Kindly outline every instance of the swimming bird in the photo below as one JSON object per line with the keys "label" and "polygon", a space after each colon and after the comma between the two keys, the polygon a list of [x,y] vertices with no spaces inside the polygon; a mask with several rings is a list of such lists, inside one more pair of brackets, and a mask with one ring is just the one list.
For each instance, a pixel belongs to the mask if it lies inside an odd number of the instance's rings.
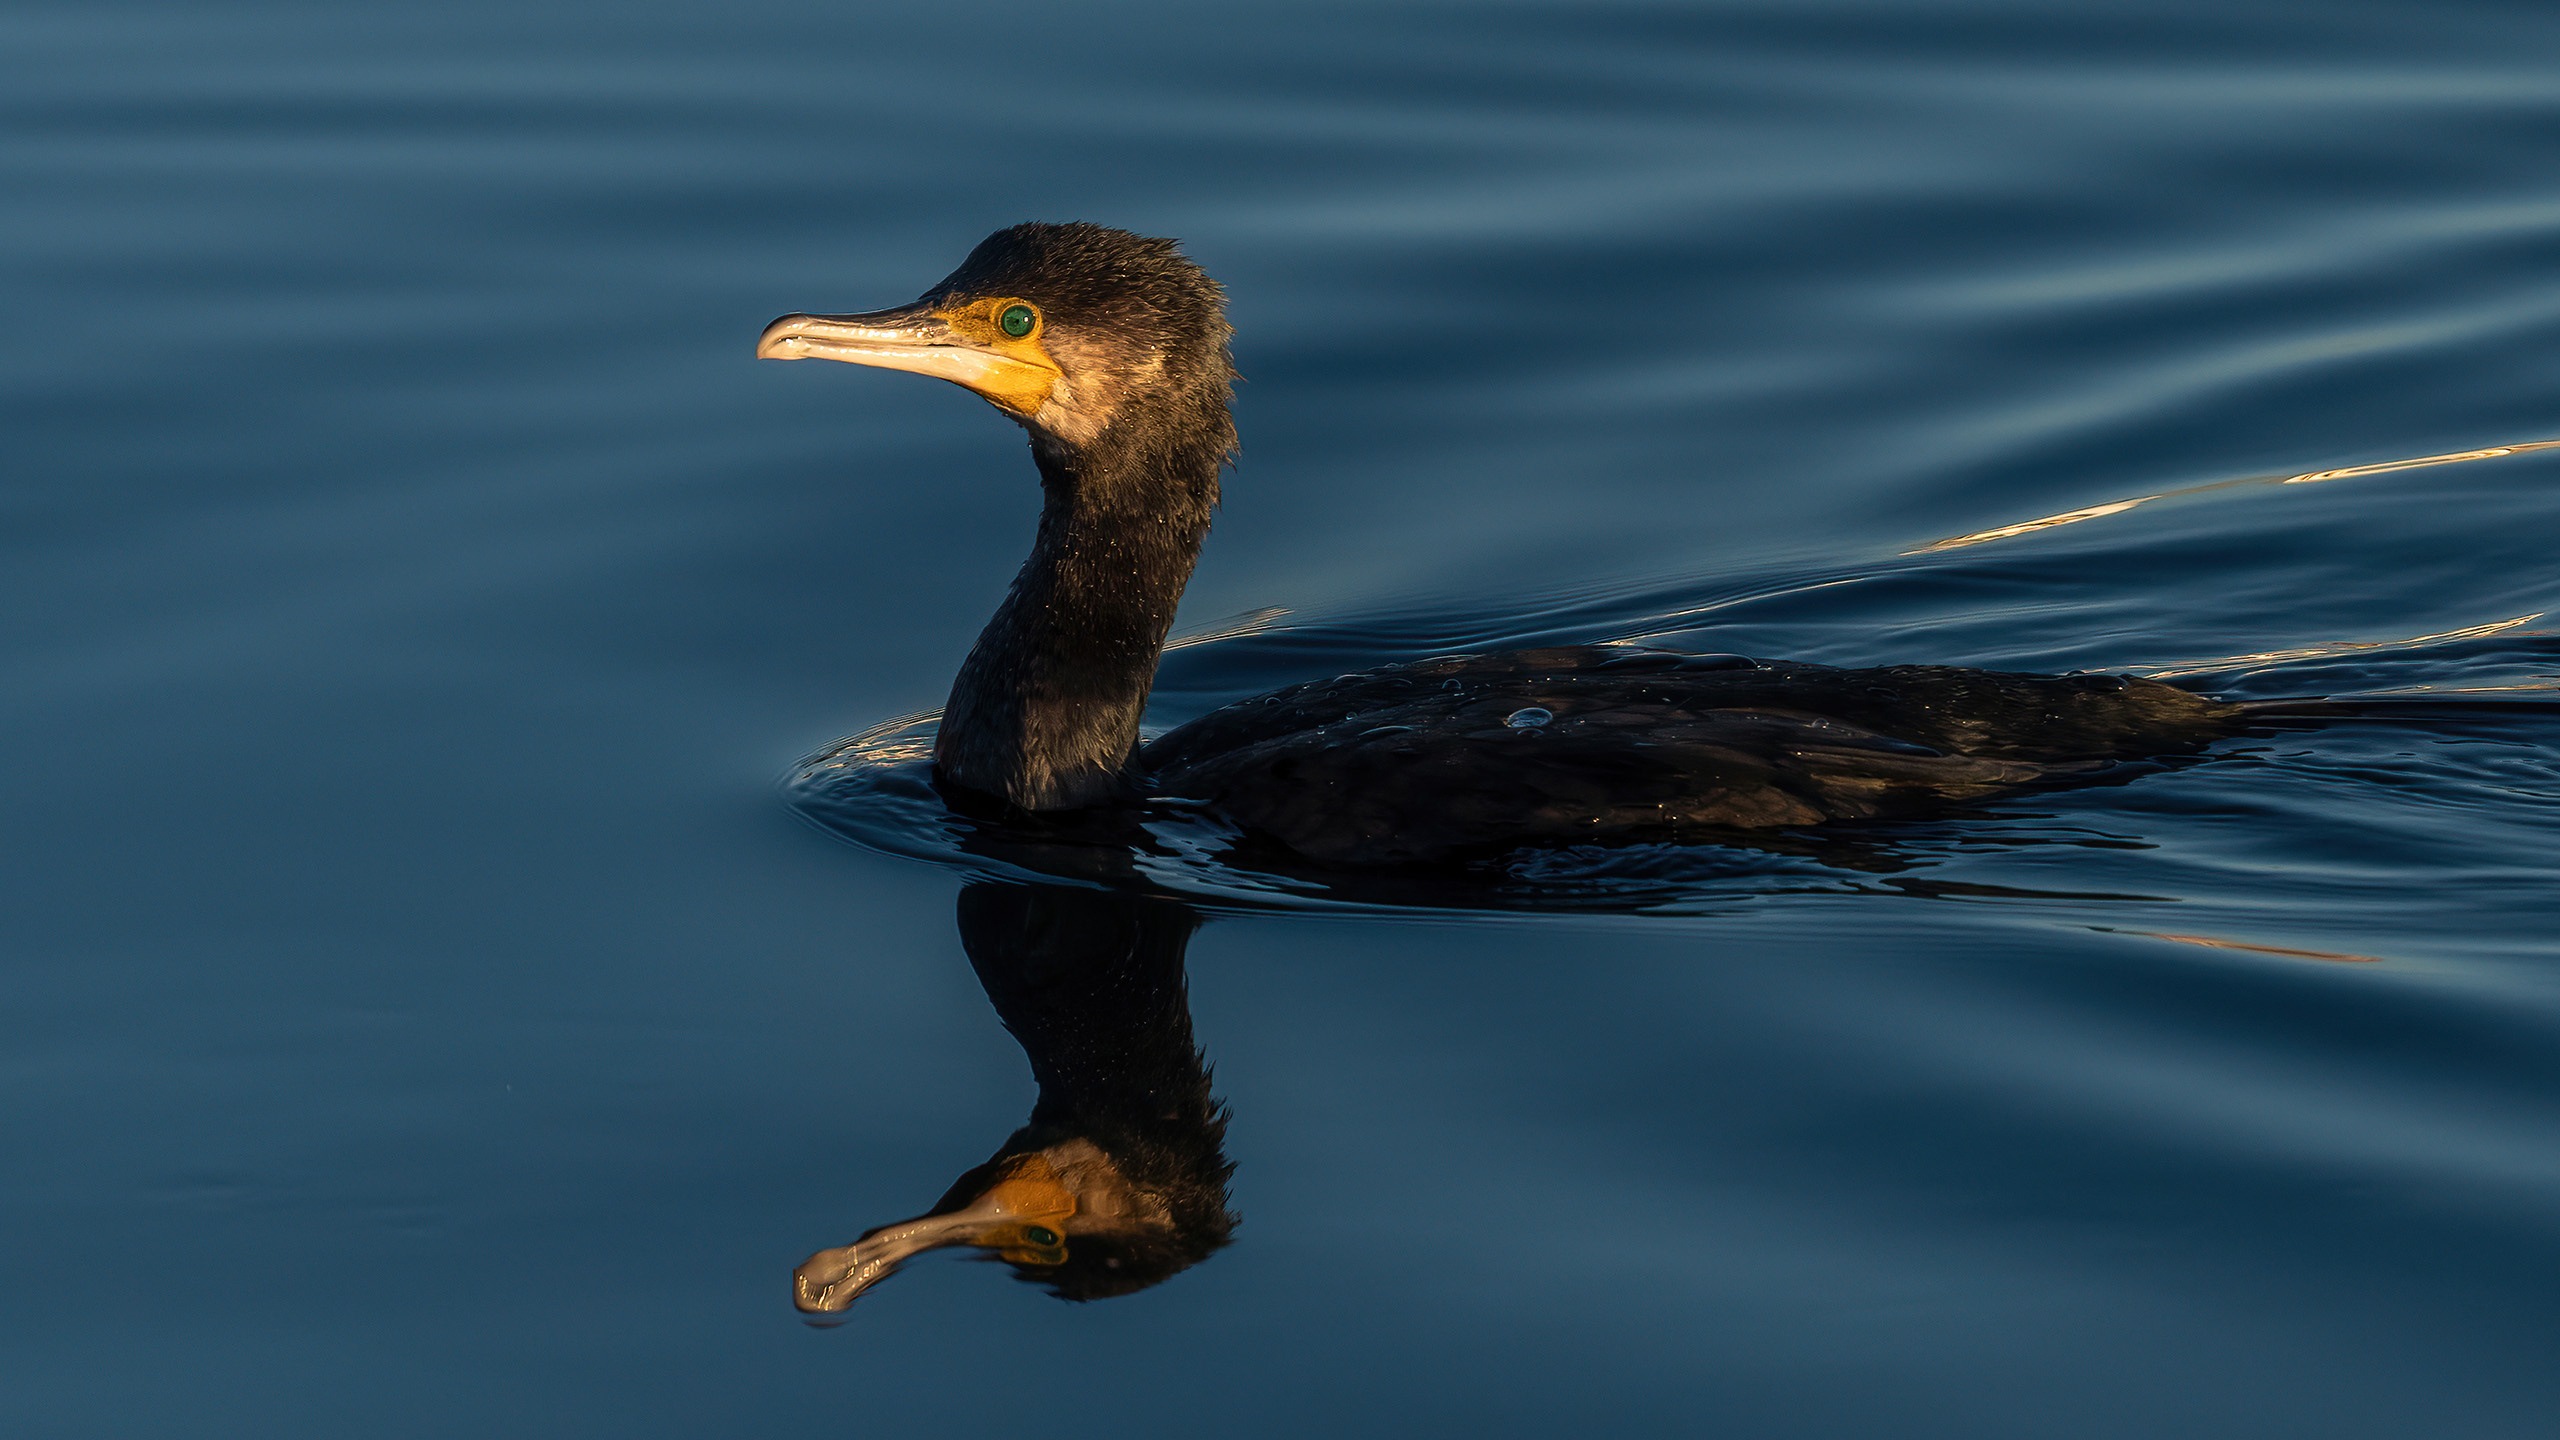
{"label": "swimming bird", "polygon": [[1848,668],[1601,644],[1441,656],[1298,685],[1216,710],[1141,746],[1139,725],[1177,603],[1196,565],[1237,440],[1229,409],[1234,378],[1222,288],[1169,241],[1086,223],[1026,223],[994,233],[914,303],[866,314],[786,314],[764,331],[757,354],[778,359],[822,358],[941,377],[979,394],[1026,429],[1045,498],[1031,555],[959,670],[935,740],[935,779],[957,804],[1042,815],[1173,799],[1211,808],[1241,830],[1322,864],[1350,867],[1428,865],[1524,844],[1631,841],[1936,813],[1950,806],[2103,775],[2125,761],[2192,752],[2231,732],[2244,710],[2156,681],[2121,675],[2033,675],[1939,666]]}

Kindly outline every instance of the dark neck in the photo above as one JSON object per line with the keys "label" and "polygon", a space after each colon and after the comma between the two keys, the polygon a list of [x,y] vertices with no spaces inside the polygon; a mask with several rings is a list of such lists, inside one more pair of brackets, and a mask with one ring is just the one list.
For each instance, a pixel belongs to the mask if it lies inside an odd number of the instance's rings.
{"label": "dark neck", "polygon": [[956,1184],[937,1209],[960,1209],[984,1193],[989,1173],[1012,1156],[1071,1148],[1066,1142],[1083,1141],[1099,1152],[1107,1177],[1085,1181],[1121,1215],[1070,1240],[1070,1264],[1040,1276],[1071,1298],[1098,1298],[1155,1284],[1226,1245],[1239,1218],[1227,1209],[1232,1169],[1222,1149],[1228,1120],[1194,1036],[1185,983],[1185,950],[1200,917],[1186,906],[1153,897],[1065,886],[973,883],[963,888],[957,905],[961,940],[990,1000],[1028,1057],[1040,1094],[1031,1116],[980,1169]]}
{"label": "dark neck", "polygon": [[955,680],[938,735],[935,764],[941,780],[1033,810],[1064,810],[1109,803],[1132,793],[1130,762],[1161,649],[1210,523],[1227,437],[1122,425],[1078,449],[1034,437],[1045,500],[1033,551]]}
{"label": "dark neck", "polygon": [[1200,917],[1182,905],[1148,897],[1053,885],[1018,886],[980,881],[964,887],[957,906],[961,941],[1001,1021],[1023,1047],[1040,1092],[1031,1127],[1062,1127],[1099,1138],[1196,1135],[1213,1152],[1225,1128],[1222,1106],[1212,1096],[1208,1066],[1195,1040],[1185,982],[1185,951]]}

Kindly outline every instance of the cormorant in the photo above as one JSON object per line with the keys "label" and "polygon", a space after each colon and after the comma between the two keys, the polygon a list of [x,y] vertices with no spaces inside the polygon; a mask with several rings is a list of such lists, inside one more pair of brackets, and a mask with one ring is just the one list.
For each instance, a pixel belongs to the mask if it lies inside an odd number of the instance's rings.
{"label": "cormorant", "polygon": [[1519,844],[1636,840],[1851,819],[1894,819],[2091,775],[2126,760],[2194,751],[2230,732],[2245,709],[2129,675],[2044,676],[1936,666],[1849,669],[1610,645],[1438,657],[1295,686],[1219,709],[1140,747],[1139,725],[1166,635],[1212,519],[1221,467],[1233,460],[1232,369],[1221,287],[1168,241],[1088,224],[1029,223],[996,232],[913,304],[861,315],[784,315],[763,333],[760,357],[833,359],[936,376],[969,388],[1026,427],[1045,497],[1033,552],[959,671],[937,735],[934,773],[948,797],[1031,813],[1074,811],[1166,796],[1206,804],[1243,829],[1326,865],[1423,865]]}
{"label": "cormorant", "polygon": [[812,1254],[794,1273],[794,1302],[804,1313],[840,1312],[919,1252],[967,1244],[1064,1299],[1089,1300],[1129,1293],[1163,1281],[1226,1245],[1238,1219],[1226,1209],[1231,1169],[1222,1148],[1228,1118],[1194,1038],[1183,961],[1198,915],[1178,902],[1087,887],[980,882],[963,887],[958,903],[959,932],[972,964],[1004,1025],[1021,1044],[1040,1090],[1032,1114],[986,1162],[965,1172],[927,1214],[870,1230],[852,1244]]}

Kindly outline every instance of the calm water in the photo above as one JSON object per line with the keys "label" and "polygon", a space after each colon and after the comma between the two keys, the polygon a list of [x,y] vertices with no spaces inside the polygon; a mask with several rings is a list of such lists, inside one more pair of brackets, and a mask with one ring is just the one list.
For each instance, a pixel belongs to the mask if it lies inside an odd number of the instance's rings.
{"label": "calm water", "polygon": [[6,925],[0,1402],[12,1435],[909,1435],[1037,1425],[1045,1434],[2546,1435],[2560,1316],[2560,721],[2529,705],[2249,738],[2196,765],[1946,822],[1757,850],[1525,856],[1433,895],[1278,889],[1182,851],[1149,872],[1206,919],[1187,947],[1190,1022],[1228,1105],[1234,1244],[1154,1289],[1068,1306],[990,1266],[930,1255],[815,1330],[788,1303],[800,1258],[926,1208],[1032,1112],[1021,987],[960,941],[958,842],[895,784],[805,824],[775,781],[839,735],[930,707],[1027,546],[1037,496],[1017,431],[950,386],[749,355],[769,316],[903,301],[999,224],[1080,217],[1178,237],[1232,290],[1246,454],[1186,610],[1154,719],[1360,664],[1509,642],[1638,638],[1814,660],[2142,670],[2241,695],[2545,690],[2560,683],[2560,449],[2283,484],[2289,478],[2560,437],[2560,21],[2547,5],[1800,3],[1224,6],[465,3],[429,6],[23,4],[0,19],[6,390]]}

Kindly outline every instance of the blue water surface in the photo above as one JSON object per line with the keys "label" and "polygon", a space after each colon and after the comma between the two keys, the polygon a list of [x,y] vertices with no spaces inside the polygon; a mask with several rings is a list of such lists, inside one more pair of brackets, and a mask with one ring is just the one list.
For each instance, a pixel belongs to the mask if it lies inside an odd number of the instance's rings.
{"label": "blue water surface", "polygon": [[[0,1132],[1,1428],[22,1436],[1054,1435],[2546,1436],[2560,1399],[2559,721],[2532,703],[2560,685],[2560,452],[2515,448],[2560,437],[2560,13],[2543,4],[1827,0],[1229,5],[461,0],[434,5],[32,3],[0,15],[0,387],[10,459],[0,497],[1,1063],[15,1101]],[[775,781],[844,734],[932,708],[1028,544],[1038,496],[1017,430],[952,386],[750,355],[767,318],[905,301],[993,228],[1038,217],[1173,234],[1231,291],[1244,448],[1150,717],[1166,725],[1279,684],[1453,649],[1630,639],[1806,660],[2162,673],[2222,694],[2504,701],[2233,740],[2201,763],[1832,844],[1522,855],[1431,894],[1274,886],[1176,846],[1148,878],[1208,917],[1188,949],[1191,1016],[1231,1111],[1235,1244],[1154,1289],[1076,1306],[947,1255],[915,1263],[822,1331],[788,1304],[794,1263],[929,1205],[1023,1120],[1034,1090],[953,928],[968,858],[890,756],[824,804]]]}

